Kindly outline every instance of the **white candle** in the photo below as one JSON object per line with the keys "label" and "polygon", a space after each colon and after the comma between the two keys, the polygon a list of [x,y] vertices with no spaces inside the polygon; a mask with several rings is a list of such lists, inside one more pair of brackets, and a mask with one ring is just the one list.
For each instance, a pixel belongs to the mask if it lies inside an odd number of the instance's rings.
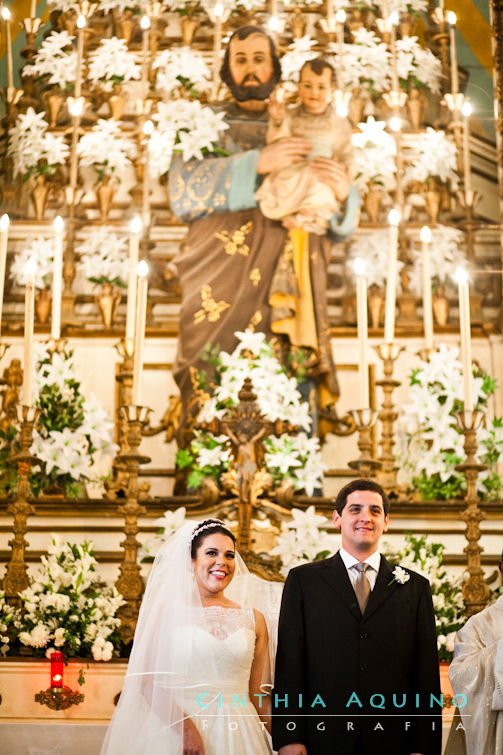
{"label": "white candle", "polygon": [[396,39],[396,26],[399,20],[398,14],[396,12],[392,12],[389,17],[391,27],[390,32],[390,43],[392,63],[392,91],[397,92],[399,91],[399,81],[397,69]]}
{"label": "white candle", "polygon": [[61,310],[62,288],[63,250],[63,238],[64,222],[59,214],[55,219],[53,224],[54,232],[54,256],[53,277],[52,300],[51,336],[55,341],[59,340],[61,333]]}
{"label": "white candle", "polygon": [[134,343],[135,325],[136,301],[137,270],[139,255],[139,240],[142,227],[140,217],[136,217],[131,220],[130,227],[129,256],[128,285],[127,300],[126,331],[126,346],[129,352],[132,348]]}
{"label": "white candle", "polygon": [[75,86],[74,89],[75,99],[78,99],[81,95],[82,70],[82,66],[84,54],[84,29],[86,25],[86,17],[82,14],[77,17],[77,66]]}
{"label": "white candle", "polygon": [[144,227],[148,227],[150,224],[150,194],[149,151],[150,136],[152,135],[155,126],[151,120],[147,120],[143,127],[143,132],[145,136],[144,153],[144,167],[142,193],[142,222]]}
{"label": "white candle", "polygon": [[456,271],[456,277],[458,284],[459,312],[461,344],[461,352],[463,368],[464,394],[464,407],[465,411],[473,411],[473,380],[472,369],[471,346],[470,306],[469,295],[469,289],[468,276],[464,268],[458,267]]}
{"label": "white candle", "polygon": [[467,195],[472,190],[471,181],[470,149],[469,142],[469,121],[472,111],[471,103],[467,100],[465,100],[462,108],[463,120],[463,155],[464,177],[464,188]]}
{"label": "white candle", "polygon": [[28,406],[32,405],[33,357],[34,314],[34,307],[35,285],[34,280],[36,265],[36,260],[32,257],[28,262],[25,269],[27,277],[27,281],[25,291],[25,307],[24,330],[24,355],[23,378],[23,405]]}
{"label": "white candle", "polygon": [[357,328],[358,340],[359,392],[359,408],[369,408],[369,390],[367,349],[368,331],[367,306],[367,283],[365,275],[365,263],[362,259],[358,258],[354,262],[354,271],[356,275]]}
{"label": "white candle", "polygon": [[450,49],[451,71],[451,91],[453,95],[457,94],[459,90],[457,56],[455,31],[456,19],[456,15],[454,12],[450,11],[447,16],[448,23],[450,24]]}
{"label": "white candle", "polygon": [[3,306],[4,286],[7,252],[8,232],[10,220],[8,214],[3,214],[0,220],[0,333],[1,331],[1,322]]}
{"label": "white candle", "polygon": [[397,209],[392,209],[388,215],[389,225],[388,271],[387,279],[386,292],[385,321],[385,333],[384,331],[385,342],[392,343],[394,339],[395,319],[396,290],[397,284],[397,263],[398,241],[398,229],[400,221],[400,215]]}
{"label": "white candle", "polygon": [[337,83],[338,89],[342,92],[344,88],[343,75],[343,62],[344,40],[344,26],[346,19],[346,12],[341,8],[336,12],[337,32]]}
{"label": "white candle", "polygon": [[36,0],[32,0],[31,3],[30,18],[35,18],[36,16],[36,4],[37,4]]}
{"label": "white candle", "polygon": [[143,350],[144,346],[147,306],[148,284],[148,264],[143,260],[138,263],[138,293],[135,335],[134,358],[133,383],[132,392],[132,403],[135,407],[141,404],[141,384],[143,360]]}
{"label": "white candle", "polygon": [[9,88],[13,88],[13,70],[12,47],[10,23],[11,14],[9,8],[4,6],[2,9],[2,17],[4,20],[6,36],[7,64],[8,86]]}
{"label": "white candle", "polygon": [[140,24],[142,31],[142,64],[141,77],[142,97],[146,98],[148,94],[148,80],[149,58],[149,38],[150,20],[148,16],[144,15],[141,19]]}
{"label": "white candle", "polygon": [[432,302],[431,277],[430,245],[431,241],[431,231],[428,226],[424,226],[421,230],[420,236],[422,244],[423,278],[423,323],[426,349],[433,349],[433,325]]}

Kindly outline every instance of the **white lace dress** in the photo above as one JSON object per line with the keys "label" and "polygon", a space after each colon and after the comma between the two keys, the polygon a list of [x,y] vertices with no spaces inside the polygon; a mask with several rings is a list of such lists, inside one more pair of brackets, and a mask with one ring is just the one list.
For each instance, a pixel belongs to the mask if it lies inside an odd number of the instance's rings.
{"label": "white lace dress", "polygon": [[[270,755],[272,751],[267,733],[262,725],[249,694],[249,681],[254,652],[256,635],[253,608],[230,609],[219,606],[204,607],[201,626],[194,625],[184,628],[183,635],[179,640],[181,644],[180,651],[187,654],[189,685],[193,684],[193,690],[187,699],[187,691],[184,702],[185,712],[191,716],[203,739],[206,755]],[[206,692],[202,685],[211,685],[211,692]]]}

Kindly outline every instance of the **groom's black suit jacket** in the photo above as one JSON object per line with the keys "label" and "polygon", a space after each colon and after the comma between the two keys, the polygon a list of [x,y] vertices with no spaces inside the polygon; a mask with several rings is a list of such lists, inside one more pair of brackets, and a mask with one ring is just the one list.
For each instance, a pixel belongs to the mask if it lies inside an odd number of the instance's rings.
{"label": "groom's black suit jacket", "polygon": [[[439,669],[435,623],[430,587],[427,579],[407,569],[410,579],[402,585],[393,578],[392,567],[382,556],[378,575],[363,617],[342,557],[338,553],[330,559],[300,566],[290,571],[284,588],[280,618],[273,699],[273,743],[275,748],[294,742],[304,743],[309,755],[408,755],[412,753],[441,755],[441,730],[440,707],[435,703],[430,708],[430,693],[440,698]],[[385,710],[372,707],[369,702],[373,694],[384,696]],[[326,707],[313,703],[319,694]],[[374,697],[373,704],[380,704],[381,698]],[[288,694],[288,705],[281,701]]]}

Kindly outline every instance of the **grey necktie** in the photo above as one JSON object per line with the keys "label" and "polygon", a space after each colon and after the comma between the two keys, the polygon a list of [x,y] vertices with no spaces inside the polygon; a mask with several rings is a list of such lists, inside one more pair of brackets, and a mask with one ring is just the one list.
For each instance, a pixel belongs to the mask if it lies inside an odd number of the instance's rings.
{"label": "grey necktie", "polygon": [[355,582],[354,587],[361,613],[364,614],[371,591],[370,584],[365,572],[370,568],[369,565],[363,562],[359,562],[353,566],[357,571],[357,578]]}

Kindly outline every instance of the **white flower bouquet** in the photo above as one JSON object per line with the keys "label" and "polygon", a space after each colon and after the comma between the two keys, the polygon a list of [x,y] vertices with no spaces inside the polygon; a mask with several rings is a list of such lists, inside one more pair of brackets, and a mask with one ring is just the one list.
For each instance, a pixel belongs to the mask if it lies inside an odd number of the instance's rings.
{"label": "white flower bouquet", "polygon": [[0,655],[4,657],[11,650],[21,626],[21,610],[7,603],[5,596],[5,592],[0,591]]}
{"label": "white flower bouquet", "polygon": [[[345,43],[343,47],[343,72],[342,70],[344,88],[351,90],[360,90],[370,95],[377,95],[388,89],[389,55],[386,45],[374,32],[362,27],[353,33],[353,43]],[[337,46],[332,43],[328,48],[337,55]]]}
{"label": "white flower bouquet", "polygon": [[142,5],[142,0],[100,0],[98,8],[106,13],[114,11],[117,13],[124,13],[125,10],[130,9],[130,10],[141,9]]}
{"label": "white flower bouquet", "polygon": [[[76,80],[77,66],[77,53],[73,44],[74,36],[69,35],[67,31],[58,32],[54,31],[45,38],[35,55],[33,64],[26,65],[23,72],[27,75],[39,78],[49,85],[57,85],[63,90],[70,88]],[[65,7],[60,10],[67,10]]]}
{"label": "white flower bouquet", "polygon": [[75,251],[81,256],[78,266],[88,280],[98,284],[108,283],[122,287],[127,286],[129,263],[129,257],[126,237],[117,235],[111,227],[101,226],[92,230],[90,234],[82,243],[77,246]]}
{"label": "white flower bouquet", "polygon": [[405,14],[420,15],[426,12],[428,5],[427,0],[374,0],[373,5],[380,10],[382,16],[387,15],[388,17],[391,13],[396,12],[401,16]]}
{"label": "white flower bouquet", "polygon": [[136,145],[132,138],[124,136],[119,124],[114,119],[98,119],[97,124],[80,138],[77,148],[77,152],[81,166],[92,166],[97,173],[100,181],[106,176],[116,176],[125,170],[137,153]]}
{"label": "white flower bouquet", "polygon": [[[200,373],[199,382],[209,397],[198,415],[198,421],[205,422],[224,417],[228,409],[238,403],[238,395],[247,376],[251,379],[261,413],[271,421],[279,419],[298,426],[304,430],[295,437],[285,434],[276,438],[271,437],[264,440],[266,470],[271,474],[275,482],[279,483],[284,479],[291,479],[296,490],[305,490],[309,496],[322,485],[323,467],[318,439],[306,436],[311,423],[308,404],[302,400],[296,379],[287,375],[285,370],[274,355],[272,347],[266,340],[264,334],[247,331],[234,333],[239,342],[232,354],[221,352],[215,357],[210,355],[215,371],[210,388],[204,375]],[[230,438],[226,435],[215,436],[207,432],[198,432],[188,449],[180,449],[177,454],[177,464],[180,469],[189,468],[188,487],[198,488],[205,477],[211,477],[218,481],[222,473],[230,468],[232,459]]]}
{"label": "white flower bouquet", "polygon": [[377,184],[388,190],[393,189],[396,184],[395,178],[396,170],[396,143],[394,138],[385,131],[386,123],[382,121],[376,121],[371,115],[366,121],[358,124],[359,131],[353,133],[352,138],[356,174],[355,183],[364,194],[367,190],[370,182]]}
{"label": "white flower bouquet", "polygon": [[[365,273],[368,285],[384,286],[385,284],[388,272],[388,260],[389,234],[388,229],[373,230],[372,233],[359,235],[352,240],[350,253],[347,265],[352,269],[355,258],[363,259],[365,263]],[[401,260],[397,260],[397,270],[399,274],[404,264]]]}
{"label": "white flower bouquet", "polygon": [[[465,234],[459,228],[438,224],[431,228],[431,248],[433,252],[430,256],[430,263],[431,275],[434,285],[443,286],[455,282],[455,274],[458,267],[467,267],[467,258],[465,248]],[[421,248],[414,248],[413,253],[413,265],[410,275],[410,289],[419,294],[422,290],[422,272],[423,256]]]}
{"label": "white flower bouquet", "polygon": [[58,166],[64,164],[69,153],[69,148],[62,136],[55,136],[48,131],[49,125],[44,119],[44,113],[35,113],[34,109],[30,107],[25,114],[19,115],[14,126],[9,133],[9,144],[7,152],[13,159],[15,174],[22,174],[25,181],[32,175],[53,175]]}
{"label": "white flower bouquet", "polygon": [[88,78],[94,86],[99,85],[103,91],[108,92],[112,91],[114,87],[120,86],[124,82],[139,79],[141,74],[140,67],[135,61],[135,55],[129,51],[125,40],[115,37],[102,39],[97,48],[89,54]]}
{"label": "white flower bouquet", "polygon": [[440,84],[442,76],[442,68],[440,60],[427,48],[420,44],[417,37],[404,37],[396,41],[397,71],[401,87],[405,89],[416,88],[425,88],[436,94],[440,93]]}
{"label": "white flower bouquet", "polygon": [[155,520],[154,523],[158,528],[156,535],[144,543],[139,553],[139,561],[142,563],[152,563],[160,547],[188,521],[186,518],[186,509],[182,506],[173,511],[165,511],[162,517]]}
{"label": "white flower bouquet", "polygon": [[456,153],[456,147],[454,143],[444,132],[428,127],[425,133],[419,136],[415,145],[417,157],[413,161],[405,170],[404,178],[406,183],[414,181],[428,185],[431,179],[435,179],[443,183],[450,183],[451,189],[456,190],[458,183]]}
{"label": "white flower bouquet", "polygon": [[43,288],[49,285],[53,271],[54,249],[54,243],[52,239],[45,239],[41,236],[27,241],[26,245],[18,252],[15,254],[10,271],[10,277],[14,279],[15,283],[20,286],[25,286],[27,282],[27,264],[30,259],[34,259],[36,263],[34,280],[36,288]]}
{"label": "white flower bouquet", "polygon": [[42,556],[40,572],[31,578],[29,587],[19,594],[24,606],[24,611],[20,622],[18,639],[21,644],[34,648],[37,655],[45,654],[48,658],[53,651],[58,650],[67,658],[76,655],[106,661],[118,654],[121,644],[117,631],[121,621],[117,618],[117,611],[125,602],[115,588],[104,583],[98,572],[92,543],[86,541],[82,544],[61,543],[54,535],[46,556]]}
{"label": "white flower bouquet", "polygon": [[211,87],[211,72],[200,52],[196,51],[188,46],[161,51],[155,58],[152,68],[157,71],[156,80],[156,88],[166,93],[169,98],[177,98],[189,95],[197,100],[204,93],[208,92]]}
{"label": "white flower bouquet", "polygon": [[386,557],[393,562],[398,562],[402,566],[417,572],[429,580],[431,589],[435,614],[437,637],[437,643],[440,661],[451,662],[454,648],[454,639],[457,631],[463,625],[467,618],[462,592],[463,577],[449,577],[443,562],[444,545],[439,543],[430,543],[426,535],[416,537],[409,533],[405,533],[405,546],[396,555],[388,550]]}
{"label": "white flower bouquet", "polygon": [[[462,366],[458,358],[459,351],[457,347],[448,348],[445,344],[440,344],[439,349],[431,353],[428,362],[421,360],[410,376],[409,402],[403,405],[399,425],[399,452],[398,459],[406,482],[425,499],[447,500],[461,495],[465,487],[465,477],[454,467],[464,461],[463,436],[456,424],[455,413],[463,409],[463,385]],[[500,418],[486,419],[486,426],[479,429],[476,436],[478,447],[477,459],[489,467],[477,477],[477,487],[483,498],[495,498],[503,487],[502,481],[497,469],[503,453],[503,423]],[[475,408],[487,413],[487,400],[496,388],[496,381],[474,367],[473,398]]]}
{"label": "white flower bouquet", "polygon": [[295,508],[291,510],[292,520],[281,523],[281,531],[277,538],[276,545],[269,553],[273,556],[279,556],[282,563],[280,571],[285,577],[291,568],[310,561],[320,560],[326,558],[337,550],[338,538],[334,535],[329,535],[324,528],[331,523],[323,516],[316,514],[314,506],[310,506],[304,511]]}
{"label": "white flower bouquet", "polygon": [[31,452],[41,460],[44,473],[33,473],[30,478],[32,492],[36,496],[43,490],[50,492],[52,488],[64,489],[67,495],[81,495],[83,480],[96,480],[101,476],[91,468],[102,469],[102,477],[108,470],[117,447],[113,442],[113,423],[94,396],[86,400],[80,391],[80,385],[75,376],[72,352],[49,352],[46,346],[42,346],[37,358],[34,385],[34,402],[41,412],[35,432]]}
{"label": "white flower bouquet", "polygon": [[194,158],[201,160],[205,154],[228,154],[217,146],[220,138],[220,133],[229,127],[224,121],[225,113],[216,113],[209,107],[202,106],[198,100],[190,101],[180,99],[165,103],[159,103],[156,118],[159,126],[150,139],[149,144],[149,154],[151,171],[157,176],[162,176],[169,170],[173,153],[180,154],[184,162]]}

